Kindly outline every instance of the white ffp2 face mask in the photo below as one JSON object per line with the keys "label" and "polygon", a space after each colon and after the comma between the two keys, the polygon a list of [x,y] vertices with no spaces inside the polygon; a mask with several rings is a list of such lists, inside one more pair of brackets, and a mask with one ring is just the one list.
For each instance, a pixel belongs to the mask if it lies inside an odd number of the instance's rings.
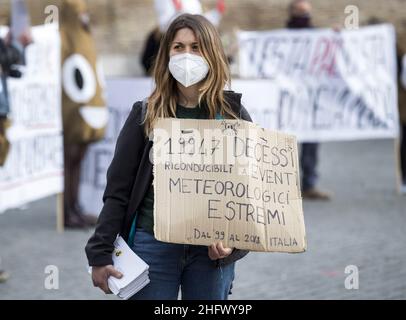
{"label": "white ffp2 face mask", "polygon": [[197,83],[204,79],[209,71],[209,67],[206,61],[200,56],[192,54],[186,53],[178,54],[171,57],[169,63],[169,69],[173,77],[184,86],[188,87]]}

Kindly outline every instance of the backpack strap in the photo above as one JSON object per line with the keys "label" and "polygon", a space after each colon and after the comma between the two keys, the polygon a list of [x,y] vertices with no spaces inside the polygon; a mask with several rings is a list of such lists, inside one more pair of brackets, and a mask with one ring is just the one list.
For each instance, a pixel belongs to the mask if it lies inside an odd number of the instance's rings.
{"label": "backpack strap", "polygon": [[219,113],[217,113],[215,117],[216,120],[224,120],[224,117]]}
{"label": "backpack strap", "polygon": [[[136,212],[133,219],[129,235],[127,241],[127,243],[130,247],[131,249],[134,245],[134,239],[136,231],[136,223],[138,214]],[[143,122],[144,121],[147,109],[147,103],[148,99],[146,98],[142,100],[141,115],[141,122]]]}

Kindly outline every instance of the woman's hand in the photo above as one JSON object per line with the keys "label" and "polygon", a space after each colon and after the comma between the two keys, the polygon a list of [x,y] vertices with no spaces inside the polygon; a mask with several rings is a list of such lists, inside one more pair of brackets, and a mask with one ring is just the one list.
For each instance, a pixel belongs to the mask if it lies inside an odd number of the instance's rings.
{"label": "woman's hand", "polygon": [[96,267],[92,267],[92,276],[93,286],[98,287],[102,290],[107,294],[111,294],[112,293],[109,288],[108,285],[108,281],[107,281],[110,276],[112,276],[118,279],[122,278],[123,275],[112,266],[114,265],[105,265],[107,266]]}
{"label": "woman's hand", "polygon": [[231,248],[224,248],[221,242],[218,242],[213,244],[208,247],[208,253],[209,257],[211,260],[215,260],[219,259],[224,258],[230,255],[233,249]]}

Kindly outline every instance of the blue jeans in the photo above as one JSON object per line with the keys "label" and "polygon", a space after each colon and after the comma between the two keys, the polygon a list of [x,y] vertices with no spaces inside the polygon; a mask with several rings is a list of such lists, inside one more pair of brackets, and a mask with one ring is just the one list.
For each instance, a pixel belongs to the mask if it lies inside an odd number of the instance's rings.
{"label": "blue jeans", "polygon": [[310,189],[314,188],[317,182],[318,178],[317,169],[316,171],[318,160],[318,149],[319,143],[302,143],[301,154],[300,159],[302,170],[302,191],[306,191]]}
{"label": "blue jeans", "polygon": [[149,273],[150,283],[132,297],[131,300],[177,300],[178,296],[179,288],[181,288],[182,300],[226,300],[231,289],[234,276],[234,263],[225,266],[217,267],[214,261],[209,259],[207,246],[176,244],[163,242],[156,240],[154,236],[140,228],[137,228],[135,234],[132,250],[149,265]]}
{"label": "blue jeans", "polygon": [[1,70],[0,73],[0,117],[6,117],[10,111],[7,85],[6,78],[4,75],[1,75]]}

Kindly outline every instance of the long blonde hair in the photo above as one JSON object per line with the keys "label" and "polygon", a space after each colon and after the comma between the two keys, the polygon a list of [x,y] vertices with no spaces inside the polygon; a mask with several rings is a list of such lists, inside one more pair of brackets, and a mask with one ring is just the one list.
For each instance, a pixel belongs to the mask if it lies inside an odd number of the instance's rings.
{"label": "long blonde hair", "polygon": [[176,81],[169,71],[168,64],[170,47],[177,33],[180,29],[187,28],[191,29],[196,37],[202,56],[207,62],[209,66],[209,72],[199,90],[198,102],[206,105],[208,109],[210,119],[215,119],[216,113],[220,113],[224,117],[228,114],[233,118],[237,118],[230,105],[225,99],[223,90],[226,85],[230,85],[230,74],[228,62],[221,43],[219,35],[215,27],[204,17],[200,15],[183,14],[176,18],[171,24],[161,40],[160,48],[155,61],[153,71],[153,75],[155,82],[155,88],[148,100],[148,105],[146,115],[144,120],[145,124],[145,132],[147,136],[153,128],[154,124],[158,117],[176,117],[176,107],[178,91]]}

